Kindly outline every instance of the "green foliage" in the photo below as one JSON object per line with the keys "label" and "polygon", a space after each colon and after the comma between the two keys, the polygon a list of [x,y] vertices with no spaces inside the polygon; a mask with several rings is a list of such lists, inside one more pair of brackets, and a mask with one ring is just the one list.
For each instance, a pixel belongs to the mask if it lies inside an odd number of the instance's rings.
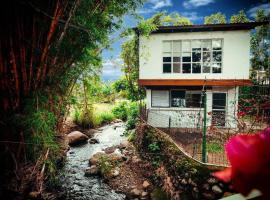
{"label": "green foliage", "polygon": [[109,112],[103,112],[101,113],[96,115],[95,126],[95,127],[105,124],[112,122],[115,118],[113,114]]}
{"label": "green foliage", "polygon": [[[270,75],[270,61],[269,52],[270,45],[268,41],[270,34],[270,25],[268,24],[266,25],[260,26],[256,28],[256,32],[252,35],[251,42],[251,52],[252,56],[251,61],[252,70],[266,70],[267,74]],[[270,13],[266,14],[267,13],[263,10],[258,10],[256,14],[256,21],[260,22],[269,21],[270,19]]]}
{"label": "green foliage", "polygon": [[217,153],[225,151],[224,150],[221,144],[215,143],[207,143],[207,152],[212,153]]}
{"label": "green foliage", "polygon": [[102,175],[106,178],[114,167],[114,163],[112,163],[110,159],[109,160],[108,156],[101,156],[101,157],[98,161],[98,166],[100,169]]}
{"label": "green foliage", "polygon": [[95,125],[95,121],[93,109],[93,106],[90,106],[86,108],[82,108],[81,110],[76,110],[74,116],[73,121],[78,125],[83,127],[84,128],[93,128]]}
{"label": "green foliage", "polygon": [[126,125],[126,129],[129,130],[134,129],[138,120],[139,112],[139,106],[137,102],[131,102],[129,105],[128,111],[129,109]]}
{"label": "green foliage", "polygon": [[160,147],[159,143],[155,142],[152,143],[148,145],[148,149],[149,151],[154,153],[155,152],[159,152],[160,151]]}
{"label": "green foliage", "polygon": [[121,102],[117,104],[115,104],[117,105],[113,107],[112,112],[116,118],[120,119],[124,121],[126,121],[128,116],[128,106],[126,101],[122,101],[124,102]]}
{"label": "green foliage", "polygon": [[136,138],[136,134],[135,131],[128,131],[127,134],[128,132],[127,137],[128,135],[128,141],[130,142],[134,142]]}
{"label": "green foliage", "polygon": [[246,23],[250,21],[246,15],[244,11],[245,10],[242,10],[237,13],[239,14],[232,15],[230,19],[230,23]]}
{"label": "green foliage", "polygon": [[206,16],[204,19],[204,24],[225,24],[226,22],[226,16],[220,12],[213,14],[209,16]]}

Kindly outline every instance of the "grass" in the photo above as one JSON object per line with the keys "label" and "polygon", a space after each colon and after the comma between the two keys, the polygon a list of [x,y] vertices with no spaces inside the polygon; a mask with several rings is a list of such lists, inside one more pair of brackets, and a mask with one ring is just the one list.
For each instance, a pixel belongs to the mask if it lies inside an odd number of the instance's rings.
{"label": "grass", "polygon": [[211,143],[208,143],[207,146],[207,151],[210,153],[220,153],[224,151],[224,149],[222,145],[217,143],[213,143],[215,142]]}

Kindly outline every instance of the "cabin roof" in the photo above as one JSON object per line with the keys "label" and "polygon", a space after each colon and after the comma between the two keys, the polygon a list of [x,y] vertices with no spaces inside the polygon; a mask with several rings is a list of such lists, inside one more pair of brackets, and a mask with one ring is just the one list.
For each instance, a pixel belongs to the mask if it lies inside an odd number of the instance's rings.
{"label": "cabin roof", "polygon": [[[253,29],[258,26],[269,24],[269,21],[264,21],[266,22],[257,22],[239,23],[219,24],[212,24],[194,25],[174,26],[160,26],[156,29],[158,30],[153,31],[152,34],[159,33],[169,33],[188,32],[197,32],[216,31],[223,31],[242,30],[249,30]],[[139,34],[138,28],[137,27],[133,29]]]}

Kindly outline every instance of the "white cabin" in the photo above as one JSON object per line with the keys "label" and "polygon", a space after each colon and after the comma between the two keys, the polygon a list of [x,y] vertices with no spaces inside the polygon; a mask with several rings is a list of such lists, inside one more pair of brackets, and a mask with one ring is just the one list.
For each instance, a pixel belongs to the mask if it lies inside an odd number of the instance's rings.
{"label": "white cabin", "polygon": [[140,65],[139,70],[139,85],[145,87],[146,91],[146,104],[148,112],[148,122],[155,127],[182,127],[195,128],[201,125],[203,119],[204,103],[201,92],[206,91],[207,126],[213,125],[226,128],[233,128],[237,127],[237,115],[239,86],[250,85],[249,75],[250,61],[250,30],[260,24],[256,23],[246,23],[244,24],[226,24],[204,25],[178,26],[160,27],[155,31],[151,33],[149,37],[139,36]]}

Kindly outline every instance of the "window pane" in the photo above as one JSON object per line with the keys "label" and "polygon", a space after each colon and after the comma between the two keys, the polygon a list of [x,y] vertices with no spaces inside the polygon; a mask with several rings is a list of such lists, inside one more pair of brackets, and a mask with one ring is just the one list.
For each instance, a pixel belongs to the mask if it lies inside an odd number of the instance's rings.
{"label": "window pane", "polygon": [[213,109],[225,109],[226,105],[226,93],[213,93]]}
{"label": "window pane", "polygon": [[213,63],[212,66],[212,73],[221,73],[221,63]]}
{"label": "window pane", "polygon": [[152,106],[157,107],[169,107],[169,91],[167,90],[153,90],[151,91],[152,97]]}
{"label": "window pane", "polygon": [[200,62],[201,60],[201,52],[199,51],[194,51],[196,52],[192,52],[192,61],[195,62]]}
{"label": "window pane", "polygon": [[191,53],[183,53],[182,56],[182,62],[191,62]]}
{"label": "window pane", "polygon": [[210,62],[211,58],[211,53],[209,52],[203,52],[203,62]]}
{"label": "window pane", "polygon": [[173,52],[180,52],[180,41],[173,41]]}
{"label": "window pane", "polygon": [[186,107],[193,108],[198,108],[202,106],[201,103],[201,94],[196,92],[197,93],[191,92],[187,92],[186,97]]}
{"label": "window pane", "polygon": [[176,62],[180,62],[180,57],[173,57],[173,61]]}
{"label": "window pane", "polygon": [[212,40],[212,44],[213,50],[221,50],[222,46],[222,41],[220,40]]}
{"label": "window pane", "polygon": [[173,61],[176,62],[180,62],[180,53],[174,53],[173,56]]}
{"label": "window pane", "polygon": [[183,63],[182,73],[191,73],[191,64],[189,63]]}
{"label": "window pane", "polygon": [[172,90],[171,93],[171,107],[185,107],[185,91],[177,90]]}
{"label": "window pane", "polygon": [[202,46],[204,51],[210,51],[211,49],[211,40],[203,40],[202,42]]}
{"label": "window pane", "polygon": [[222,58],[222,52],[220,51],[213,51],[213,62],[221,62]]}
{"label": "window pane", "polygon": [[191,50],[190,45],[190,41],[182,41],[182,52],[190,52]]}
{"label": "window pane", "polygon": [[163,73],[171,73],[171,64],[169,63],[164,63],[163,66]]}
{"label": "window pane", "polygon": [[210,73],[211,68],[211,64],[209,63],[203,63],[203,73]]}
{"label": "window pane", "polygon": [[173,72],[176,73],[180,73],[180,63],[174,63],[173,66]]}
{"label": "window pane", "polygon": [[171,57],[163,57],[163,62],[171,62]]}
{"label": "window pane", "polygon": [[192,73],[201,73],[201,64],[199,63],[194,64],[193,62],[192,67]]}
{"label": "window pane", "polygon": [[200,50],[201,48],[201,41],[199,40],[193,40],[192,43],[192,51],[196,50]]}
{"label": "window pane", "polygon": [[163,41],[163,52],[171,52],[171,41]]}

